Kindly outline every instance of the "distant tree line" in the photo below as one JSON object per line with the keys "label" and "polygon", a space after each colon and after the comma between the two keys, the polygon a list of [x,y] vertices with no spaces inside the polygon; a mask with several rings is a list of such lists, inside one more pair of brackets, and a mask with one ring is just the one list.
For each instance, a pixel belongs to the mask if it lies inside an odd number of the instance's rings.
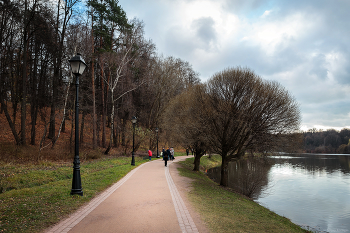
{"label": "distant tree line", "polygon": [[304,143],[303,148],[305,152],[312,153],[329,153],[350,154],[350,130],[345,128],[339,131],[331,129],[324,131],[323,130],[311,129],[304,133]]}

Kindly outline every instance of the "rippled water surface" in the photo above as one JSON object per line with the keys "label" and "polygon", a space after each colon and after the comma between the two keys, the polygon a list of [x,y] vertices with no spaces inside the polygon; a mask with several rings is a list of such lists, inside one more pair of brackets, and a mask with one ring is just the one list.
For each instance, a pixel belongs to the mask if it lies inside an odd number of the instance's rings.
{"label": "rippled water surface", "polygon": [[272,165],[267,174],[268,183],[264,185],[255,200],[255,201],[280,215],[287,217],[293,222],[307,229],[316,230],[316,232],[350,232],[350,155],[342,155],[292,154],[270,157],[269,159]]}

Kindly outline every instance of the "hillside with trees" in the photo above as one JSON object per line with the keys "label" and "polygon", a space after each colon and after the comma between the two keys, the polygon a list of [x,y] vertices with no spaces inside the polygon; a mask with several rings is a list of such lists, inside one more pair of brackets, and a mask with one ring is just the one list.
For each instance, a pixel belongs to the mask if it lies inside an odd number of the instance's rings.
{"label": "hillside with trees", "polygon": [[[88,0],[86,5],[78,0],[54,1],[24,0],[2,0],[0,4],[0,95],[2,120],[0,141],[4,143],[9,141],[18,146],[34,145],[41,151],[53,148],[63,137],[68,139],[72,145],[72,132],[74,125],[75,82],[68,61],[75,54],[80,53],[88,66],[80,78],[79,102],[80,106],[80,141],[82,147],[100,148],[117,147],[126,153],[130,151],[131,116],[138,117],[136,144],[138,148],[142,143],[148,147],[155,149],[155,128],[159,125],[162,114],[170,99],[179,94],[191,85],[199,82],[198,73],[193,70],[191,64],[178,58],[161,56],[156,53],[156,45],[150,40],[144,38],[144,23],[137,19],[129,19],[117,0],[105,1]],[[166,136],[161,129],[162,140],[167,143]]]}

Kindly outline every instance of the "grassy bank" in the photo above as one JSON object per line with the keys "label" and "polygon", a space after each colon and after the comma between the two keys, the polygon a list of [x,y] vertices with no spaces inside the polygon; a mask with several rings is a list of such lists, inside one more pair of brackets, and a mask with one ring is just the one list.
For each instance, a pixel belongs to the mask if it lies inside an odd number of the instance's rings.
{"label": "grassy bank", "polygon": [[[211,231],[212,232],[279,232],[307,232],[291,222],[289,219],[278,215],[273,212],[242,196],[220,186],[211,180],[202,172],[192,172],[194,158],[190,158],[181,162],[180,174],[193,179],[193,189],[189,194],[189,198],[201,215]],[[212,156],[212,158],[202,157],[201,162],[201,169],[204,170],[214,167],[221,164],[221,160],[220,156]]]}
{"label": "grassy bank", "polygon": [[[81,177],[84,196],[70,195],[73,171],[72,163],[63,163],[43,162],[38,165],[19,165],[0,163],[0,232],[39,232],[66,217],[94,197],[100,192],[123,177],[135,167],[130,165],[131,161],[130,157],[121,157],[117,158],[105,158],[87,162],[81,163]],[[141,158],[135,157],[136,166],[146,161]]]}

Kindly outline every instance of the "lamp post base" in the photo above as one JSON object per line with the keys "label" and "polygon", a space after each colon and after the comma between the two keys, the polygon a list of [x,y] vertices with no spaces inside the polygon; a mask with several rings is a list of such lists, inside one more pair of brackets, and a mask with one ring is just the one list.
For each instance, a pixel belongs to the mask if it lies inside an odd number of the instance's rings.
{"label": "lamp post base", "polygon": [[135,163],[134,152],[132,152],[132,158],[131,165],[134,166],[135,166]]}
{"label": "lamp post base", "polygon": [[72,195],[79,194],[77,195],[83,196],[82,186],[81,184],[80,167],[80,162],[79,157],[80,156],[76,155],[74,160],[73,173],[72,185],[71,194]]}
{"label": "lamp post base", "polygon": [[82,189],[72,189],[70,194],[73,195],[77,194],[78,195],[83,196],[83,192]]}

